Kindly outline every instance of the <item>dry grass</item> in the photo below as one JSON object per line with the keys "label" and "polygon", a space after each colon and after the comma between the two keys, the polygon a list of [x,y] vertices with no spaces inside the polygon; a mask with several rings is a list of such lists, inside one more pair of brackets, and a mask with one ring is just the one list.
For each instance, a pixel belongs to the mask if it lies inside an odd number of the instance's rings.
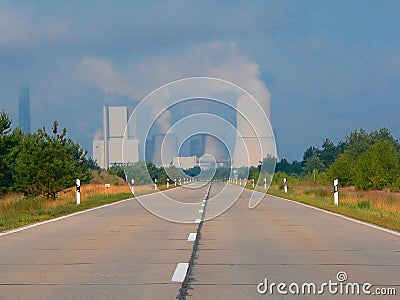
{"label": "dry grass", "polygon": [[126,184],[125,180],[117,176],[111,174],[106,171],[92,171],[93,178],[90,180],[90,184],[103,184],[107,183],[118,186],[119,185],[126,185]]}
{"label": "dry grass", "polygon": [[16,201],[23,198],[23,194],[21,193],[20,193],[11,192],[4,195],[0,196],[0,204],[4,205],[8,205],[8,204]]}
{"label": "dry grass", "polygon": [[400,231],[400,193],[387,190],[383,191],[363,191],[355,190],[354,187],[345,187],[339,188],[339,206],[335,206],[333,202],[333,187],[301,182],[297,183],[288,184],[289,190],[288,194],[283,193],[282,186],[275,185],[271,185],[268,193],[304,203],[354,218],[363,221],[371,223],[398,231]]}
{"label": "dry grass", "polygon": [[[377,191],[363,191],[357,190],[353,187],[343,187],[339,189],[339,202],[356,205],[362,201],[368,201],[371,208],[375,208],[382,211],[400,214],[400,193],[396,192],[390,192],[389,190]],[[320,185],[307,182],[309,183],[302,183],[289,186],[290,191],[297,194],[307,195],[311,197],[319,197],[328,198],[333,200],[333,187]],[[278,186],[274,186],[273,189],[278,189]]]}
{"label": "dry grass", "polygon": [[[104,184],[87,184],[81,186],[81,204],[92,195],[111,195],[121,193],[131,193],[129,186],[127,184],[121,185],[111,185],[107,190]],[[58,207],[58,206],[67,204],[76,199],[76,188],[68,188],[58,193],[56,200],[46,199],[45,198],[44,209],[50,209]],[[8,193],[0,198],[0,205],[4,207],[10,205],[15,202],[24,198],[23,193]],[[147,192],[153,188],[153,186],[139,186],[135,188],[135,192]]]}
{"label": "dry grass", "polygon": [[[24,225],[49,219],[82,210],[110,203],[120,200],[132,197],[132,194],[128,185],[111,185],[107,190],[103,184],[88,184],[81,186],[81,201],[80,205],[76,205],[75,201],[76,197],[76,192],[75,188],[70,188],[63,191],[58,194],[58,198],[55,200],[43,197],[25,197],[21,194],[9,194],[0,198],[0,231],[18,227]],[[146,194],[154,192],[154,185],[146,186],[135,186],[135,195]]]}

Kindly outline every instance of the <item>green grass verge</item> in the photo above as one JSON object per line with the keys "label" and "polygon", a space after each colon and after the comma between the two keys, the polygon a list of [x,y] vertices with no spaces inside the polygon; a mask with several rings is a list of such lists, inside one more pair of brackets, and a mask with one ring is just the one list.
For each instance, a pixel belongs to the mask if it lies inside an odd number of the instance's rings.
{"label": "green grass verge", "polygon": [[[363,205],[363,202],[357,203],[351,203],[341,202],[339,197],[339,205],[335,206],[333,202],[333,194],[326,195],[325,191],[321,192],[321,196],[312,196],[293,192],[289,190],[287,194],[282,190],[271,187],[268,190],[268,194],[291,200],[302,203],[328,211],[336,213],[362,221],[400,232],[400,214],[393,212],[381,210],[369,205]],[[257,185],[256,190],[260,192],[265,192],[264,188]],[[254,189],[250,183],[245,188],[252,190]]]}
{"label": "green grass verge", "polygon": [[357,203],[353,204],[342,202],[339,201],[339,205],[335,206],[333,202],[333,197],[317,197],[289,192],[287,195],[284,191],[270,188],[268,194],[288,199],[336,213],[362,221],[397,231],[400,231],[400,215],[393,212],[380,210],[376,208],[367,206],[363,207],[363,206],[360,207]]}
{"label": "green grass verge", "polygon": [[125,199],[132,198],[132,193],[119,193],[106,196],[103,194],[97,194],[89,196],[77,206],[74,200],[67,203],[50,208],[46,208],[46,204],[50,201],[58,201],[56,200],[50,200],[42,197],[30,198],[24,198],[5,205],[0,205],[0,231],[3,231],[42,221],[48,220],[54,218],[95,207]]}
{"label": "green grass verge", "polygon": [[[51,208],[46,208],[48,203],[52,201],[58,201],[40,197],[27,197],[4,205],[0,203],[0,232],[39,222],[59,217],[65,215],[103,205],[134,197],[131,193],[118,193],[116,194],[110,194],[107,196],[103,194],[96,194],[88,196],[80,205],[76,205],[76,202],[72,200],[65,204],[61,204]],[[134,193],[137,196],[154,193],[158,191],[152,190],[141,190]],[[159,186],[160,191],[166,190],[166,186]],[[172,184],[169,189],[175,188]]]}

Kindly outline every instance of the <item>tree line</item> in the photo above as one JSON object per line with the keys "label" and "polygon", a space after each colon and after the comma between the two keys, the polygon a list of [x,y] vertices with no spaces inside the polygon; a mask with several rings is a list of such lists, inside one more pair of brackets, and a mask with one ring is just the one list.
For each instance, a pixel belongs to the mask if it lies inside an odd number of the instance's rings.
{"label": "tree line", "polygon": [[57,121],[54,121],[51,132],[47,132],[45,127],[40,128],[34,133],[23,133],[19,127],[11,128],[12,122],[10,116],[2,110],[0,114],[0,195],[12,191],[22,192],[26,195],[34,196],[43,195],[47,197],[55,199],[59,191],[69,187],[74,186],[76,178],[80,178],[82,182],[88,182],[92,177],[90,169],[96,165],[91,159],[86,157],[87,152],[78,144],[68,137],[66,128],[59,130]]}
{"label": "tree line", "polygon": [[277,163],[276,171],[299,177],[299,178],[327,183],[337,178],[342,186],[354,186],[358,189],[367,190],[389,188],[397,191],[400,187],[400,145],[399,140],[395,139],[391,133],[386,127],[369,133],[364,129],[354,130],[343,140],[335,144],[327,138],[320,148],[312,146],[306,149],[301,162],[297,161],[289,162],[284,159]]}

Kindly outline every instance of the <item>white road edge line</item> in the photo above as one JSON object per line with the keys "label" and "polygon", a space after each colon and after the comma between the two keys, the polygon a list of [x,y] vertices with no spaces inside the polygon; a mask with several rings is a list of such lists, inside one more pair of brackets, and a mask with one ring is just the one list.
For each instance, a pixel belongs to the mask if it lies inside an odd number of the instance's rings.
{"label": "white road edge line", "polygon": [[50,223],[55,222],[71,217],[81,214],[85,213],[99,209],[115,205],[128,201],[135,199],[136,198],[128,198],[130,199],[126,199],[111,203],[96,207],[85,210],[80,211],[66,215],[40,222],[21,227],[7,231],[3,232],[0,232],[0,237],[19,232],[39,226]]}
{"label": "white road edge line", "polygon": [[187,241],[191,242],[195,241],[196,237],[197,237],[197,233],[190,233],[187,239]]}
{"label": "white road edge line", "polygon": [[189,265],[189,263],[178,263],[176,267],[175,271],[171,279],[171,282],[178,282],[180,283],[184,281]]}
{"label": "white road edge line", "polygon": [[293,200],[287,199],[272,195],[268,194],[267,195],[283,200],[297,204],[306,207],[325,213],[350,221],[366,226],[372,228],[391,234],[398,236],[400,236],[400,232],[399,232],[392,230],[376,225],[362,221],[349,217],[336,213],[319,208],[299,202]]}

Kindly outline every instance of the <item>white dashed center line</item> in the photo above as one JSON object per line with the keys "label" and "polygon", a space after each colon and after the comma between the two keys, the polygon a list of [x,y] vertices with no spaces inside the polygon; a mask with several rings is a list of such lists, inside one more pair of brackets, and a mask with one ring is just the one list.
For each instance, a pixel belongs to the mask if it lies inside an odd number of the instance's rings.
{"label": "white dashed center line", "polygon": [[197,234],[198,233],[190,233],[188,237],[187,241],[191,242],[195,241]]}
{"label": "white dashed center line", "polygon": [[186,275],[189,265],[188,263],[178,263],[176,267],[175,271],[171,279],[172,282],[183,282],[184,279]]}

